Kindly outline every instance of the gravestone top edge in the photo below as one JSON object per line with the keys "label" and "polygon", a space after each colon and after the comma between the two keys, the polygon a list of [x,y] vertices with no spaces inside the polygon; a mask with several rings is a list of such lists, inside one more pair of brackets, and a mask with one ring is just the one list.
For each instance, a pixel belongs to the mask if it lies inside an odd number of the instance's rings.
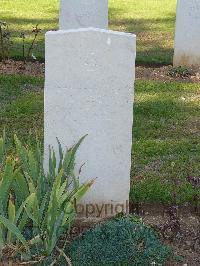
{"label": "gravestone top edge", "polygon": [[66,30],[50,31],[46,32],[45,36],[54,35],[58,35],[71,33],[86,32],[99,32],[103,33],[116,35],[121,36],[127,36],[125,37],[129,36],[135,38],[136,38],[136,35],[131,33],[125,32],[116,31],[103,29],[91,27],[87,28],[83,28],[75,29]]}
{"label": "gravestone top edge", "polygon": [[75,28],[81,28],[94,27],[107,29],[108,27],[108,0],[60,0],[60,14],[59,19],[60,29],[65,30]]}

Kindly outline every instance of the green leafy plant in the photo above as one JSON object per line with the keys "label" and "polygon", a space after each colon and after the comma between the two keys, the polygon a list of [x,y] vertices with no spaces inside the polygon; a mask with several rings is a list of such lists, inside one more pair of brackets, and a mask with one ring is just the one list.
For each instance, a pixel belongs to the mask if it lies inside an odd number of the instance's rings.
{"label": "green leafy plant", "polygon": [[44,170],[43,163],[43,157],[41,151],[41,146],[38,140],[35,150],[23,146],[19,139],[15,135],[16,154],[13,159],[8,157],[5,161],[5,135],[0,141],[0,159],[4,164],[1,169],[0,178],[0,243],[1,253],[4,254],[9,248],[13,257],[21,253],[21,260],[33,260],[38,263],[43,263],[50,258],[56,262],[54,255],[55,251],[59,252],[59,256],[67,257],[64,253],[63,249],[66,244],[67,236],[62,248],[58,246],[58,242],[61,236],[67,233],[73,223],[76,215],[74,202],[80,200],[92,185],[94,180],[81,184],[78,178],[74,176],[75,158],[76,152],[85,137],[82,138],[75,146],[64,152],[58,140],[59,152],[59,160],[56,159],[55,151],[50,147],[49,154],[49,169]]}
{"label": "green leafy plant", "polygon": [[[24,246],[27,252],[29,252],[29,249],[25,239],[19,230],[23,231],[23,218],[21,219],[20,228],[16,227],[19,221],[20,211],[15,204],[13,196],[14,194],[17,199],[19,194],[25,193],[24,186],[25,182],[21,173],[19,168],[16,168],[16,162],[14,158],[10,157],[6,157],[6,151],[5,132],[4,135],[0,140],[0,161],[1,165],[0,172],[0,251],[2,254],[2,251],[5,247],[15,243],[17,244],[16,239],[18,239]],[[16,190],[13,194],[13,189],[15,185],[21,185],[21,192]]]}
{"label": "green leafy plant", "polygon": [[187,67],[183,66],[177,66],[179,67],[174,67],[169,70],[168,75],[172,77],[179,77],[183,78],[191,76],[193,73],[193,71]]}
{"label": "green leafy plant", "polygon": [[3,135],[4,136],[0,137],[0,169],[2,169],[3,164],[4,166],[6,151],[6,142],[5,138],[6,139],[5,135],[5,131],[4,129]]}
{"label": "green leafy plant", "polygon": [[156,233],[150,227],[146,226],[141,222],[132,220],[126,217],[124,218],[111,220],[98,225],[73,241],[69,248],[69,252],[73,265],[79,266],[80,265],[119,265],[163,265],[169,258],[172,254],[171,250],[167,247],[161,244]]}

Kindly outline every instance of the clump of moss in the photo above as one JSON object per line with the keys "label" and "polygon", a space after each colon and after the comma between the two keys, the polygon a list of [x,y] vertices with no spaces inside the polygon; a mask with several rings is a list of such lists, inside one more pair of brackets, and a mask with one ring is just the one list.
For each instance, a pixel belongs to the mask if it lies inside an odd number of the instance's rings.
{"label": "clump of moss", "polygon": [[102,265],[156,265],[162,265],[167,261],[172,254],[171,249],[163,245],[159,240],[157,235],[152,228],[149,227],[140,222],[135,221],[128,218],[122,218],[120,219],[114,219],[98,225],[94,228],[88,231],[83,235],[72,242],[69,248],[69,256],[71,259],[73,265],[81,266],[85,265],[89,266]]}

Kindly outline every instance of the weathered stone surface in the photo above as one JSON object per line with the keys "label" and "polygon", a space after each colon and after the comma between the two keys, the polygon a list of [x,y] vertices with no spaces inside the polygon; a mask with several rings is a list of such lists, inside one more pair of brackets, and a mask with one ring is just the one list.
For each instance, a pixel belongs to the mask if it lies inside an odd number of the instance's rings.
{"label": "weathered stone surface", "polygon": [[56,138],[57,136],[64,146],[70,147],[78,141],[83,135],[88,134],[77,155],[77,165],[80,166],[85,163],[81,173],[81,180],[83,181],[98,177],[95,184],[83,201],[84,204],[93,204],[91,208],[95,206],[106,207],[101,204],[113,204],[114,212],[117,207],[120,212],[119,202],[126,207],[126,203],[129,199],[131,157],[132,135],[133,107],[133,100],[136,44],[135,35],[92,28],[84,29],[53,32],[46,33],[46,70],[45,93],[45,153],[48,154],[48,144],[52,145],[57,150],[57,143]]}
{"label": "weathered stone surface", "polygon": [[104,29],[108,28],[108,0],[61,0],[60,7],[60,29],[63,30],[92,27],[100,28]]}
{"label": "weathered stone surface", "polygon": [[174,64],[174,66],[181,66],[179,65],[192,66],[190,65],[199,66],[200,64],[200,0],[178,0],[177,5],[177,11],[176,28],[175,41]]}

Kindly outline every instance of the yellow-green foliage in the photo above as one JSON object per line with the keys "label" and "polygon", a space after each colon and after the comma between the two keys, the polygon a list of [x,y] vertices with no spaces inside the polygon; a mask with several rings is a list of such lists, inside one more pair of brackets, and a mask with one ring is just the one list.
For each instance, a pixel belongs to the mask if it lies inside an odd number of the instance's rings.
{"label": "yellow-green foliage", "polygon": [[[14,136],[16,149],[13,158],[6,158],[5,137],[0,139],[1,160],[2,164],[0,170],[0,245],[1,253],[10,244],[15,247],[15,254],[25,252],[22,257],[28,259],[37,256],[44,261],[50,257],[55,249],[59,240],[60,236],[68,231],[73,223],[75,216],[75,202],[79,201],[93,184],[93,180],[82,184],[74,174],[75,158],[76,152],[85,137],[82,138],[75,146],[68,150],[64,151],[58,140],[60,159],[56,160],[54,149],[50,149],[49,164],[49,170],[44,171],[43,164],[43,158],[40,144],[37,140],[37,145],[35,150],[22,145],[19,139]],[[27,237],[27,229],[30,233]],[[61,255],[64,255],[62,250]]]}

